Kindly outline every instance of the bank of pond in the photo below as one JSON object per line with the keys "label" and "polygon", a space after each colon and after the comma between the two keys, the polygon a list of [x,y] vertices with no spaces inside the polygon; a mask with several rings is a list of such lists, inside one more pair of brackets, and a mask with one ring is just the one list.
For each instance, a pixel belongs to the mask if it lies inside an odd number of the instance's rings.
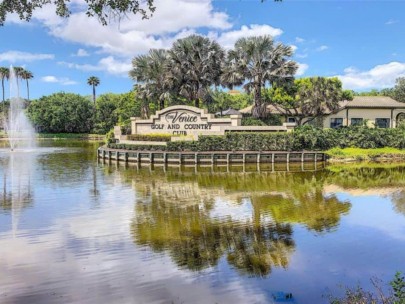
{"label": "bank of pond", "polygon": [[[181,296],[184,303],[205,303],[208,296],[216,303],[230,303],[220,295],[235,296],[235,304],[242,296],[245,302],[272,303],[272,295],[291,293],[295,303],[326,303],[325,294],[342,295],[336,284],[355,286],[358,282],[370,290],[369,278],[377,274],[386,284],[394,279],[395,271],[403,271],[405,202],[405,164],[358,163],[346,164],[304,163],[304,171],[299,163],[251,164],[231,166],[159,166],[94,160],[98,142],[50,140],[51,148],[40,140],[36,154],[0,152],[0,176],[5,177],[4,200],[0,201],[0,219],[5,223],[0,241],[5,263],[3,282],[5,303],[15,303],[39,293],[47,301],[50,288],[62,296],[78,295],[72,302],[95,295],[88,288],[105,289],[104,283],[114,286],[117,294],[130,302],[134,295],[162,302],[175,301]],[[27,276],[35,278],[35,282],[22,289],[20,284]],[[108,289],[103,296],[106,302],[115,302]],[[236,288],[231,282],[239,282],[248,289]],[[156,293],[163,286],[171,295]],[[193,296],[186,298],[185,289],[193,290]],[[49,272],[49,262],[59,271]],[[206,283],[210,287],[204,291],[197,289]],[[19,183],[13,183],[16,173],[20,176]],[[15,254],[16,243],[20,249],[20,254]],[[261,302],[254,299],[261,294]],[[168,285],[166,278],[172,279]]]}

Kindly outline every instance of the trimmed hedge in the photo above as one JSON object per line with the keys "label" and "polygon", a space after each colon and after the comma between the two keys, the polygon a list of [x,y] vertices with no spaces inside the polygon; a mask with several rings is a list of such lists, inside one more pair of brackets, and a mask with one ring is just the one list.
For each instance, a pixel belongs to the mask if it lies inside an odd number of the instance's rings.
{"label": "trimmed hedge", "polygon": [[134,135],[127,135],[127,137],[129,140],[140,141],[150,141],[165,142],[169,142],[171,139],[171,135],[161,134],[152,134],[148,135],[136,134]]}
{"label": "trimmed hedge", "polygon": [[114,148],[120,146],[124,149],[137,150],[135,149],[146,150],[187,151],[228,151],[237,150],[242,151],[246,150],[257,151],[288,151],[317,150],[324,151],[335,147],[344,148],[350,147],[365,148],[378,148],[389,147],[401,149],[405,149],[405,129],[401,128],[393,129],[383,129],[362,127],[346,127],[339,129],[322,129],[309,126],[294,129],[294,132],[286,133],[268,133],[242,132],[228,133],[224,136],[201,136],[198,141],[188,141],[168,142],[166,146],[140,146],[117,144],[110,144],[109,147]]}
{"label": "trimmed hedge", "polygon": [[127,150],[144,151],[163,151],[167,150],[167,147],[163,145],[162,146],[158,145],[140,145],[122,144],[112,143],[108,143],[107,147],[114,149],[123,149]]}

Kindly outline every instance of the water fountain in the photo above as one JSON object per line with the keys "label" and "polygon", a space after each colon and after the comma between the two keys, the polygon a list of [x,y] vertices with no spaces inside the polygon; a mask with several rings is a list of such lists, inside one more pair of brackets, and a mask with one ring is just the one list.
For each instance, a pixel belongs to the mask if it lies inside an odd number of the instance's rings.
{"label": "water fountain", "polygon": [[25,102],[20,96],[19,91],[19,80],[13,67],[10,66],[9,80],[10,88],[10,106],[8,115],[8,119],[5,121],[5,125],[4,127],[8,138],[11,151],[21,148],[31,148],[35,147],[35,131],[32,125],[26,115],[24,110],[24,106]]}
{"label": "water fountain", "polygon": [[2,194],[0,198],[0,205],[3,209],[10,210],[11,214],[13,235],[15,236],[17,231],[21,210],[30,203],[32,197],[31,176],[32,167],[34,162],[35,132],[33,127],[25,113],[25,101],[20,97],[19,90],[19,80],[13,67],[11,65],[9,71],[10,96],[9,94],[10,105],[8,113],[8,118],[4,120],[4,128],[9,142],[10,150],[2,150],[7,153],[1,160],[0,165],[2,173],[0,178],[4,179],[2,183]]}

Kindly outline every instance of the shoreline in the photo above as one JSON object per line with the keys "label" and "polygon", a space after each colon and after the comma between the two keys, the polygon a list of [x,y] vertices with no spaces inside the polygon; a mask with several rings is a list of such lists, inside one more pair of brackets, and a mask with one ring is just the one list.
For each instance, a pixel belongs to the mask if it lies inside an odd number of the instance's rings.
{"label": "shoreline", "polygon": [[[105,135],[93,134],[82,134],[66,133],[68,134],[58,133],[53,134],[51,133],[48,133],[44,134],[36,134],[36,138],[34,139],[41,140],[47,139],[56,140],[87,140],[92,141],[94,140],[101,141],[105,140]],[[8,137],[4,136],[0,133],[0,141],[9,141]]]}

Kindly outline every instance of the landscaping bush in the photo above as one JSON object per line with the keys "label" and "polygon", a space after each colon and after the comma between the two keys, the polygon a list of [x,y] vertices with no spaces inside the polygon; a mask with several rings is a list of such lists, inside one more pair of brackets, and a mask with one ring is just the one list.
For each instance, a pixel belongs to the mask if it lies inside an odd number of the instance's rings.
{"label": "landscaping bush", "polygon": [[171,135],[165,134],[150,134],[146,135],[138,134],[131,134],[133,135],[129,135],[126,137],[130,140],[139,141],[152,141],[169,142],[171,139]]}
{"label": "landscaping bush", "polygon": [[[169,151],[230,151],[234,150],[241,151],[293,151],[310,150],[325,151],[334,148],[348,148],[353,147],[366,149],[369,148],[380,148],[387,147],[401,149],[405,149],[405,130],[400,128],[396,129],[378,129],[363,127],[349,127],[338,129],[322,129],[309,126],[305,126],[296,129],[292,132],[286,133],[233,132],[228,133],[224,136],[200,136],[199,141],[180,141],[172,142],[168,141],[165,149]],[[142,136],[138,137],[136,135],[137,140],[141,140]],[[148,134],[149,139],[154,137]]]}
{"label": "landscaping bush", "polygon": [[167,147],[163,145],[138,145],[124,144],[110,143],[106,146],[108,146],[108,148],[117,149],[129,150],[140,151],[163,151],[167,150]]}

